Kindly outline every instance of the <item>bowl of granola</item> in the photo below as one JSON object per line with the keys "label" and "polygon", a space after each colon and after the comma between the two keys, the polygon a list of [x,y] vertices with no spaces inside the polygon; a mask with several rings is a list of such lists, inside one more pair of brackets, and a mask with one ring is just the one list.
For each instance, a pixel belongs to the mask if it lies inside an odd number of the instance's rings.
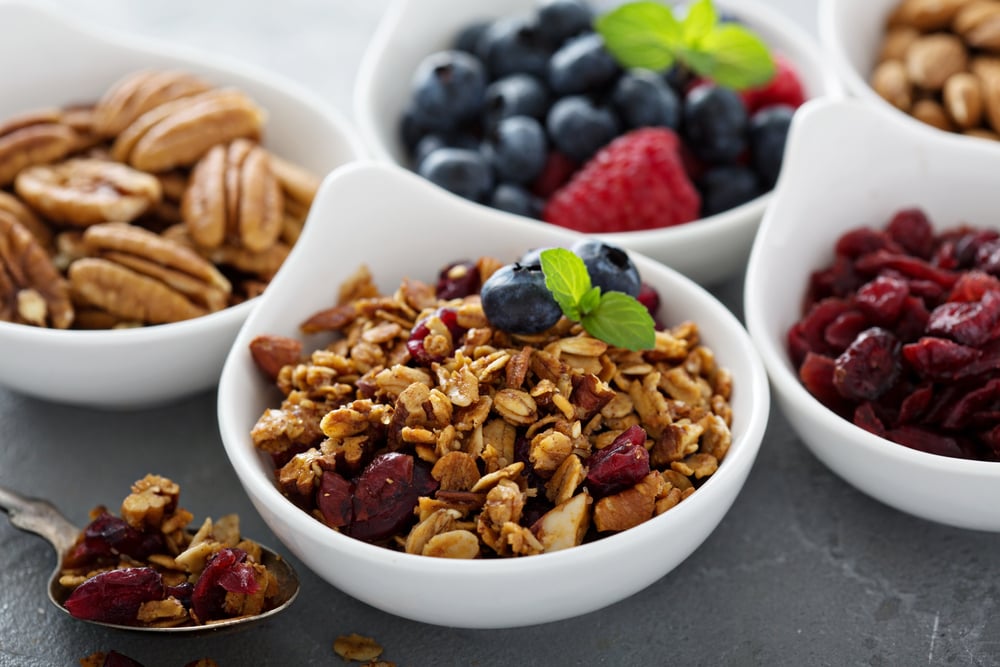
{"label": "bowl of granola", "polygon": [[[806,99],[840,93],[839,83],[807,33],[779,13],[759,2],[697,2],[657,11],[648,4],[573,0],[497,0],[475,2],[397,0],[390,6],[362,62],[356,83],[355,114],[361,135],[374,158],[409,167],[448,191],[491,207],[595,235],[668,264],[703,284],[718,283],[741,272],[780,165],[785,133],[793,110]],[[746,58],[734,64],[739,74],[703,71],[663,55],[677,49],[726,49],[737,41]],[[657,24],[686,21],[684,32],[699,44],[669,44]],[[649,62],[628,48],[636,43],[651,44]],[[644,25],[652,34],[633,38],[628,32]],[[706,52],[705,61],[721,61]]]}
{"label": "bowl of granola", "polygon": [[[0,384],[33,397],[97,407],[126,408],[160,403],[213,386],[236,331],[296,239],[322,176],[362,152],[344,120],[307,91],[266,72],[221,57],[155,41],[114,34],[28,3],[0,3],[0,19],[9,29],[0,66],[0,316]],[[44,54],[24,65],[23,53]]]}
{"label": "bowl of granola", "polygon": [[[219,427],[229,459],[256,508],[281,541],[318,575],[353,596],[387,612],[429,623],[465,627],[496,628],[542,623],[594,611],[651,585],[687,558],[721,521],[743,484],[761,444],[770,398],[762,366],[738,319],[701,286],[648,258],[563,229],[534,224],[451,196],[401,167],[374,163],[345,167],[326,179],[317,197],[310,221],[336,220],[338,225],[310,224],[283,268],[241,330],[219,379]],[[570,309],[551,311],[557,291]],[[563,286],[541,288],[540,272]]]}
{"label": "bowl of granola", "polygon": [[988,142],[962,142],[895,119],[858,100],[811,103],[792,127],[787,158],[789,178],[779,186],[751,254],[745,287],[746,322],[770,375],[776,399],[806,446],[835,473],[874,499],[921,518],[963,528],[1000,531],[1000,420],[1000,228],[995,213],[998,197],[989,175],[996,153]]}

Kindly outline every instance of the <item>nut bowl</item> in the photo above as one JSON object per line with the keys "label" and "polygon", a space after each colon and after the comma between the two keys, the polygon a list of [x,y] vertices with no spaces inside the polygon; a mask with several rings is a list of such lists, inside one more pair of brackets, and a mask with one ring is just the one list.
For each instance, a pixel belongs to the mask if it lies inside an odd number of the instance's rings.
{"label": "nut bowl", "polygon": [[500,628],[548,622],[590,612],[631,595],[665,575],[690,555],[719,523],[740,490],[756,456],[767,421],[769,393],[763,368],[739,321],[717,300],[690,280],[644,256],[631,254],[643,278],[664,296],[659,315],[665,323],[694,320],[720,363],[733,373],[733,444],[717,470],[690,497],[662,514],[615,535],[559,551],[522,557],[465,560],[410,554],[371,544],[335,531],[295,505],[278,490],[270,458],[260,456],[249,434],[267,407],[276,407],[281,397],[252,361],[248,345],[260,334],[297,337],[299,323],[314,312],[330,306],[339,286],[364,263],[383,292],[391,295],[404,277],[432,281],[442,267],[462,257],[490,256],[511,262],[529,248],[568,244],[580,238],[576,233],[509,216],[452,196],[402,168],[377,163],[350,165],[329,176],[321,187],[302,238],[242,328],[223,369],[217,398],[220,430],[229,459],[255,507],[280,540],[319,576],[347,593],[386,612],[428,623],[473,628]]}
{"label": "nut bowl", "polygon": [[869,432],[824,406],[804,387],[791,360],[787,343],[788,330],[801,316],[801,306],[811,274],[832,262],[834,244],[845,231],[864,225],[880,229],[898,210],[919,206],[938,230],[966,223],[978,228],[999,229],[995,212],[1000,199],[991,176],[995,155],[987,142],[957,142],[895,119],[858,100],[808,102],[792,125],[786,157],[787,171],[764,218],[748,263],[744,300],[747,326],[767,368],[778,404],[806,446],[836,474],[868,495],[896,509],[929,520],[963,528],[1000,531],[1000,463],[943,456],[912,449]]}
{"label": "nut bowl", "polygon": [[[903,111],[877,92],[872,83],[872,76],[880,60],[889,18],[904,0],[819,0],[819,35],[822,48],[848,96],[855,97],[885,111],[901,122],[937,132],[939,127],[949,129],[948,136],[960,141],[978,141],[977,132],[995,139],[1000,130],[991,123],[990,117],[996,115],[981,108],[992,104],[985,98],[994,97],[982,92],[974,96],[980,101],[973,102],[955,93],[955,101],[964,100],[955,109],[957,116],[950,110],[941,92],[926,91],[906,93],[914,115]],[[921,15],[928,17],[933,14],[943,17],[954,16],[961,3],[943,2],[926,2],[908,0],[910,12],[906,17]],[[928,19],[903,18],[907,25],[916,19],[922,27],[920,31],[928,35],[946,33],[951,37],[954,18]],[[908,36],[894,41],[895,46],[885,49],[886,58],[906,63],[905,44]],[[901,74],[895,71],[884,79],[886,95],[899,94]],[[964,109],[974,109],[975,118],[982,118],[973,128],[962,133]],[[949,68],[944,55],[928,53],[926,60],[937,68]],[[981,51],[967,46],[966,52],[973,54]],[[973,69],[971,57],[963,69]]]}
{"label": "nut bowl", "polygon": [[[0,91],[0,119],[36,109],[91,103],[124,75],[144,69],[184,70],[215,85],[235,87],[249,95],[265,113],[263,145],[290,162],[298,163],[319,178],[339,165],[361,155],[360,146],[342,119],[308,92],[273,75],[221,57],[147,39],[114,34],[94,26],[86,26],[35,3],[0,3],[0,20],[9,32],[0,48]],[[232,340],[256,300],[252,298],[231,307],[185,321],[129,329],[55,330],[0,321],[0,384],[24,394],[60,402],[106,408],[130,408],[160,403],[214,386]],[[24,53],[44,54],[25,61]]]}
{"label": "nut bowl", "polygon": [[[410,92],[410,81],[419,62],[430,53],[450,47],[461,27],[478,20],[528,13],[536,4],[535,0],[494,0],[472,3],[449,0],[395,0],[390,6],[362,61],[355,88],[355,117],[364,141],[372,156],[380,160],[407,166],[406,153],[400,138],[399,124]],[[663,228],[596,235],[621,246],[640,252],[665,263],[702,284],[718,283],[742,272],[754,234],[770,197],[768,193],[736,207],[697,221]],[[749,0],[736,2],[720,0],[717,4],[720,12],[736,15],[757,32],[766,43],[789,59],[796,67],[808,98],[840,94],[840,85],[833,71],[827,69],[818,47],[803,29],[763,3]],[[609,2],[593,2],[596,8],[611,6]]]}

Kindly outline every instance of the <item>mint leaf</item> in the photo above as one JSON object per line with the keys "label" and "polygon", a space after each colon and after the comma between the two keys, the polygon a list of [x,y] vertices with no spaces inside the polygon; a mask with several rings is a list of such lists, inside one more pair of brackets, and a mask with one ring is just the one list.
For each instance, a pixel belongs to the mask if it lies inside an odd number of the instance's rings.
{"label": "mint leaf", "polygon": [[720,21],[712,0],[693,0],[683,18],[679,20],[669,6],[657,2],[641,1],[626,3],[596,19],[595,28],[604,40],[606,48],[623,67],[662,71],[679,61],[696,73],[723,86],[740,90],[766,84],[775,74],[775,65],[767,47],[760,38],[742,25]]}
{"label": "mint leaf", "polygon": [[632,297],[621,292],[611,291],[604,294],[597,308],[585,314],[581,322],[585,330],[593,336],[615,346],[631,350],[652,349],[655,345],[655,324],[647,308]]}
{"label": "mint leaf", "polygon": [[695,44],[703,37],[711,32],[718,20],[718,15],[711,0],[698,0],[690,5],[684,18],[681,23],[681,38],[685,44]]}
{"label": "mint leaf", "polygon": [[586,266],[581,258],[571,251],[561,248],[552,248],[540,252],[540,262],[547,287],[567,318],[581,323],[589,334],[610,344],[632,350],[650,349],[655,346],[655,324],[646,307],[629,295],[616,291],[602,292],[600,288],[592,285]]}
{"label": "mint leaf", "polygon": [[585,264],[575,253],[562,248],[551,248],[540,253],[540,261],[545,279],[545,284],[564,313],[570,320],[579,321],[582,316],[580,305],[586,295],[593,287]]}
{"label": "mint leaf", "polygon": [[667,70],[674,62],[674,49],[681,41],[682,28],[669,7],[658,2],[640,1],[627,3],[597,18],[595,22],[595,29],[601,35],[608,50],[622,66],[629,68],[642,68],[658,71]]}
{"label": "mint leaf", "polygon": [[730,23],[725,23],[718,26],[700,39],[693,52],[685,55],[685,60],[694,71],[712,79],[721,85],[739,90],[759,86],[768,82],[775,75],[775,65],[767,46],[755,35],[742,26]]}

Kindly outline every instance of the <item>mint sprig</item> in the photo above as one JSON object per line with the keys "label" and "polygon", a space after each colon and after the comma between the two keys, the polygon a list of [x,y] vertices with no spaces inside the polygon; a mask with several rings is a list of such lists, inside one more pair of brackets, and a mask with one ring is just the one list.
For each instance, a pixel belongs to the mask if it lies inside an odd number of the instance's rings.
{"label": "mint sprig", "polygon": [[599,287],[593,286],[585,264],[581,258],[569,250],[561,248],[550,248],[540,253],[540,261],[546,285],[567,318],[579,322],[589,334],[614,346],[635,351],[654,348],[655,344],[655,324],[647,308],[630,295],[616,291],[603,292]]}
{"label": "mint sprig", "polygon": [[730,22],[720,22],[718,14],[711,0],[696,0],[688,6],[686,14],[680,19],[669,6],[656,2],[643,0],[624,4],[596,19],[595,28],[601,35],[609,52],[625,67],[662,71],[679,61],[696,73],[724,86],[740,90],[763,85],[775,75],[776,67],[768,48],[759,37],[742,25]]}

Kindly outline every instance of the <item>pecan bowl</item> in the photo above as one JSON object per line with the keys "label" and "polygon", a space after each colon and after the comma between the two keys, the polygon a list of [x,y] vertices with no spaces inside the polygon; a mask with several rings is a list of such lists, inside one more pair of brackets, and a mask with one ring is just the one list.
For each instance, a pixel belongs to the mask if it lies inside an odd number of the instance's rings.
{"label": "pecan bowl", "polygon": [[[778,187],[773,205],[765,216],[748,265],[744,302],[747,326],[767,368],[778,403],[805,445],[833,472],[869,496],[896,509],[924,519],[968,529],[1000,531],[1000,461],[963,458],[915,449],[912,439],[889,440],[893,433],[930,435],[940,445],[940,436],[962,439],[946,422],[965,420],[955,401],[996,385],[1000,366],[993,360],[999,342],[996,329],[980,355],[993,369],[947,365],[943,370],[963,380],[957,392],[936,381],[930,384],[935,396],[923,410],[899,410],[898,416],[883,415],[886,437],[853,423],[822,403],[805,388],[790,353],[789,329],[800,319],[812,276],[833,263],[835,246],[845,232],[864,226],[879,231],[900,209],[922,209],[938,234],[963,224],[1000,238],[1000,221],[996,215],[1000,194],[994,185],[995,148],[988,142],[955,141],[948,135],[902,122],[858,100],[816,103],[807,108],[792,129],[787,158],[790,168],[787,180]],[[973,409],[984,411],[973,422],[961,424],[966,436],[985,444],[998,434],[997,399],[986,399]],[[932,265],[929,261],[897,265],[904,281],[914,277],[911,270]],[[943,421],[925,408],[936,404],[946,413]],[[997,276],[980,271],[982,280],[995,286]],[[952,270],[927,275],[956,278]],[[918,342],[935,339],[926,332],[921,329]]]}
{"label": "pecan bowl", "polygon": [[[339,533],[303,510],[278,490],[272,459],[259,455],[250,432],[266,408],[275,404],[279,392],[252,360],[249,345],[260,333],[299,338],[307,350],[323,345],[324,335],[303,337],[298,328],[303,319],[332,303],[339,287],[364,263],[383,293],[391,293],[405,277],[434,281],[440,268],[457,259],[486,255],[513,260],[528,248],[555,245],[568,246],[580,238],[577,234],[509,216],[451,196],[402,168],[379,164],[358,164],[336,171],[321,186],[313,211],[313,221],[338,221],[341,225],[310,224],[284,267],[247,320],[230,353],[220,379],[218,405],[220,429],[228,456],[253,504],[281,541],[318,575],[349,594],[387,612],[425,622],[451,626],[493,628],[528,625],[571,617],[601,608],[653,584],[689,556],[716,527],[733,503],[757,454],[768,418],[769,392],[762,366],[741,324],[729,310],[696,283],[644,256],[631,253],[642,276],[664,296],[657,315],[667,322],[695,320],[719,362],[732,372],[732,445],[716,472],[679,505],[634,527],[579,546],[525,557],[460,560],[399,552]],[[670,578],[659,584],[669,589]]]}
{"label": "pecan bowl", "polygon": [[[355,116],[361,136],[374,159],[407,166],[409,160],[398,127],[410,94],[410,81],[417,66],[426,55],[450,46],[462,27],[488,18],[525,16],[540,3],[535,0],[493,0],[471,3],[454,0],[395,0],[388,10],[360,65],[355,88]],[[660,228],[597,234],[598,238],[647,255],[674,268],[703,285],[717,284],[742,272],[755,232],[770,197],[769,191],[739,206],[687,223]],[[752,28],[773,50],[786,56],[795,66],[808,98],[841,95],[841,87],[833,71],[826,66],[815,40],[796,24],[765,4],[755,1],[718,0],[715,4],[721,12],[735,15]],[[622,3],[593,0],[589,4],[599,11]]]}
{"label": "pecan bowl", "polygon": [[[135,143],[116,140],[113,151],[121,154],[100,160],[54,157],[43,152],[58,149],[69,124],[46,123],[38,109],[63,110],[66,119],[73,109],[86,109],[117,83],[138,72],[184,72],[210,85],[216,110],[252,99],[253,112],[215,117],[229,127],[248,119],[261,122],[260,147],[320,177],[362,154],[357,139],[340,116],[309,92],[277,76],[216,55],[153,40],[111,33],[28,3],[0,4],[0,20],[11,32],[0,48],[0,116],[6,123],[1,133],[15,134],[26,113],[34,112],[30,129],[39,128],[34,140],[26,133],[20,149],[39,165],[25,168],[5,143],[3,201],[14,200],[13,170],[19,169],[20,191],[47,206],[44,217],[66,229],[78,224],[89,235],[99,227],[118,235],[122,228],[92,226],[91,214],[101,220],[129,220],[150,195],[162,189],[158,179],[145,174],[169,168],[162,151],[140,149],[154,131],[132,137]],[[171,319],[191,318],[148,326],[92,330],[54,328],[66,325],[59,293],[45,290],[56,276],[31,269],[32,251],[25,251],[24,235],[3,224],[5,257],[25,260],[3,275],[4,305],[9,308],[18,289],[32,297],[15,306],[14,322],[0,320],[0,384],[24,394],[49,400],[103,408],[122,409],[161,403],[214,386],[233,337],[256,301],[253,295],[221,310],[212,286],[222,276],[205,260],[195,286],[213,303],[205,310],[181,310]],[[73,181],[92,188],[93,200],[68,218],[60,199],[48,195],[55,186]],[[103,286],[116,279],[109,271],[88,260],[79,266],[78,276],[88,285],[88,301],[101,301]],[[118,270],[126,262],[148,265],[165,254],[142,241],[143,251],[111,263]],[[51,329],[17,323],[33,308],[49,313]],[[110,210],[101,196],[115,190],[122,195]],[[135,169],[123,176],[119,171],[126,153]],[[124,137],[129,131],[110,127],[104,136]],[[243,164],[252,167],[252,151],[244,151]],[[23,53],[45,54],[26,63]],[[164,267],[177,268],[169,251]],[[191,273],[180,276],[190,284]]]}

